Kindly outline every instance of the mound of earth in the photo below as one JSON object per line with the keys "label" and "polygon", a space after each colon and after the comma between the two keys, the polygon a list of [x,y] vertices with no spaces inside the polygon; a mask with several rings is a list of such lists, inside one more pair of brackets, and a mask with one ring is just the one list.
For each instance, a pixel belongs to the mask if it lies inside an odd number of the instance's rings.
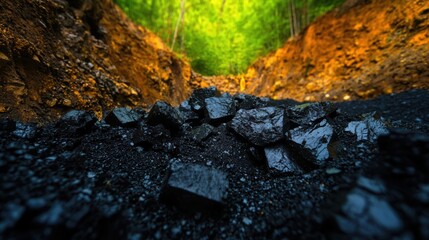
{"label": "mound of earth", "polygon": [[429,89],[429,2],[424,0],[412,0],[408,1],[398,0],[350,0],[345,2],[343,6],[320,17],[306,28],[302,34],[286,42],[283,47],[265,57],[258,60],[248,69],[247,73],[241,76],[202,78],[201,86],[213,85],[224,91],[233,92],[241,91],[251,94],[276,98],[292,98],[298,100],[337,100],[366,99],[385,94],[400,92],[405,90],[419,88]]}
{"label": "mound of earth", "polygon": [[[98,121],[92,112],[72,110],[56,122],[42,127],[4,119],[0,121],[0,189],[0,239],[218,239],[284,239],[288,238],[321,239],[429,239],[429,134],[429,92],[424,90],[406,92],[369,101],[358,101],[347,103],[299,103],[292,101],[274,101],[241,94],[233,96],[218,93],[214,88],[196,90],[189,99],[175,109],[163,101],[156,103],[149,112],[138,109],[117,108],[107,113],[103,121]],[[419,105],[418,111],[410,111]]]}
{"label": "mound of earth", "polygon": [[177,104],[189,95],[190,89],[189,81],[192,76],[191,68],[187,62],[180,59],[166,47],[158,37],[143,27],[133,24],[111,0],[80,0],[76,1],[56,0],[6,0],[0,2],[0,113],[4,117],[42,122],[57,118],[66,111],[73,108],[94,110],[100,117],[102,112],[115,106],[141,106],[142,103],[151,105],[155,100],[164,99]]}

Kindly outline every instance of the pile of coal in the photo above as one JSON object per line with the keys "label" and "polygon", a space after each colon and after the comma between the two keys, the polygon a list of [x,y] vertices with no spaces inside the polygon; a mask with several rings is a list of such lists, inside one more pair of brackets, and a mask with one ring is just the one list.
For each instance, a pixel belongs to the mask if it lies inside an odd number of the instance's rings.
{"label": "pile of coal", "polygon": [[[30,236],[41,239],[76,238],[118,238],[141,239],[146,235],[155,238],[200,238],[208,231],[211,237],[225,238],[231,234],[243,238],[255,235],[277,238],[311,236],[312,231],[324,237],[391,238],[428,238],[429,204],[429,137],[424,134],[413,134],[406,131],[392,130],[393,124],[375,113],[354,116],[342,114],[333,103],[295,103],[291,101],[277,101],[241,94],[236,95],[222,94],[214,87],[197,90],[177,108],[161,100],[147,110],[139,109],[117,108],[105,113],[103,119],[97,119],[92,111],[72,110],[54,123],[43,126],[4,119],[0,121],[0,238],[21,239]],[[218,226],[219,232],[212,231]]]}

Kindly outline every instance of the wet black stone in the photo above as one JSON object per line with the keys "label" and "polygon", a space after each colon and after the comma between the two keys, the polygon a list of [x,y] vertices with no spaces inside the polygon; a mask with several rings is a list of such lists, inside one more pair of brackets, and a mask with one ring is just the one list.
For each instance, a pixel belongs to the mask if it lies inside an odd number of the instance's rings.
{"label": "wet black stone", "polygon": [[302,173],[302,171],[298,165],[294,162],[290,153],[283,144],[278,144],[278,145],[266,147],[264,149],[265,155],[267,162],[269,168],[274,169],[275,169],[284,173]]}
{"label": "wet black stone", "polygon": [[380,117],[376,113],[364,114],[364,119],[361,121],[354,121],[350,122],[345,130],[357,136],[357,141],[365,140],[366,141],[375,141],[380,135],[384,135],[389,133],[384,119]]}
{"label": "wet black stone", "polygon": [[150,111],[147,119],[148,123],[152,125],[163,124],[165,127],[175,131],[180,130],[182,125],[184,122],[183,118],[179,111],[167,103],[166,102],[158,101],[158,102],[154,104]]}
{"label": "wet black stone", "polygon": [[358,236],[361,238],[381,238],[385,239],[393,236],[404,227],[404,223],[401,217],[395,209],[386,201],[377,196],[365,191],[354,189],[347,195],[345,200],[341,207],[341,214],[335,216],[335,220],[340,231],[348,235]]}
{"label": "wet black stone", "polygon": [[26,124],[18,122],[17,121],[15,130],[13,131],[13,135],[15,135],[17,137],[25,139],[31,139],[35,138],[38,132],[37,131],[37,126],[33,124]]}
{"label": "wet black stone", "polygon": [[214,127],[208,124],[205,123],[200,126],[196,128],[191,132],[193,136],[191,137],[198,142],[200,142],[204,140],[209,137],[212,132],[213,132],[214,128]]}
{"label": "wet black stone", "polygon": [[385,184],[380,180],[378,179],[371,179],[366,177],[360,176],[357,181],[358,186],[368,191],[370,191],[377,194],[383,193],[387,191]]}
{"label": "wet black stone", "polygon": [[242,109],[237,112],[236,116],[232,119],[231,124],[231,128],[240,135],[249,141],[253,144],[259,146],[264,146],[271,143],[274,143],[280,140],[284,137],[284,110],[280,108],[272,107],[267,107],[258,109],[244,110]]}
{"label": "wet black stone", "polygon": [[140,113],[131,109],[127,108],[116,108],[114,109],[108,113],[104,120],[108,124],[113,126],[117,126],[130,127],[137,126],[138,122],[142,119],[143,115]]}
{"label": "wet black stone", "polygon": [[178,110],[181,114],[184,121],[190,123],[195,123],[202,119],[201,118],[200,114],[194,111],[189,103],[189,100],[186,100],[182,102],[179,107]]}
{"label": "wet black stone", "polygon": [[218,97],[221,95],[217,88],[213,87],[209,87],[209,88],[198,89],[194,90],[190,98],[189,99],[189,103],[193,110],[198,111],[196,112],[204,111],[205,107],[205,99],[207,98],[214,97]]}
{"label": "wet black stone", "polygon": [[87,131],[94,126],[98,119],[92,111],[75,110],[71,110],[62,117],[57,123],[58,127],[63,129],[64,130],[69,130],[64,128],[68,128],[72,131],[76,131],[83,132]]}
{"label": "wet black stone", "polygon": [[328,159],[330,155],[329,156],[328,146],[330,142],[334,132],[333,128],[326,120],[322,120],[321,122],[310,127],[299,127],[291,130],[286,134],[288,139],[292,141],[302,145],[306,148],[310,150],[318,161],[322,161]]}
{"label": "wet black stone", "polygon": [[224,207],[224,201],[227,196],[228,182],[227,175],[223,172],[219,170],[195,164],[186,164],[178,162],[172,162],[170,170],[170,174],[161,195],[161,199],[165,202],[179,207],[188,212],[207,212],[215,214],[222,210]]}
{"label": "wet black stone", "polygon": [[236,111],[235,101],[229,96],[225,96],[223,97],[216,97],[206,98],[205,101],[207,114],[209,121],[217,123],[224,122],[229,120],[235,115]]}
{"label": "wet black stone", "polygon": [[308,125],[312,125],[316,122],[336,112],[336,107],[332,104],[328,102],[322,102],[318,103],[307,103],[290,107],[286,111],[287,116],[289,120],[299,126]]}

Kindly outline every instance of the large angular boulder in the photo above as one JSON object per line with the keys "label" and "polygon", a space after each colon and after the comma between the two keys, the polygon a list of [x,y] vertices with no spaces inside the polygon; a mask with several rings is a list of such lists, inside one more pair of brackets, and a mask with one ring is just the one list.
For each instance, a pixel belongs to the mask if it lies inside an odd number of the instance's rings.
{"label": "large angular boulder", "polygon": [[326,102],[308,103],[293,106],[288,108],[286,112],[288,117],[291,122],[296,124],[300,126],[307,125],[312,125],[322,119],[332,114],[336,111],[336,107],[332,103]]}
{"label": "large angular boulder", "polygon": [[268,167],[272,169],[275,169],[284,173],[302,173],[302,170],[300,168],[294,161],[291,154],[282,143],[277,145],[266,147],[264,148],[265,158],[266,158]]}
{"label": "large angular boulder", "polygon": [[328,146],[330,142],[334,132],[333,128],[324,118],[321,122],[310,127],[299,127],[291,130],[286,134],[289,140],[301,145],[310,150],[314,156],[318,161],[322,161],[328,159],[330,155],[329,156]]}
{"label": "large angular boulder", "polygon": [[153,106],[150,111],[148,115],[148,119],[147,120],[149,124],[153,125],[162,124],[167,128],[174,131],[180,130],[184,122],[183,118],[180,112],[169,104],[165,102],[161,101],[157,101]]}
{"label": "large angular boulder", "polygon": [[363,190],[359,188],[355,188],[347,195],[338,214],[336,214],[334,218],[338,231],[348,236],[353,236],[357,239],[390,239],[397,235],[404,227],[404,222],[396,209],[387,201],[374,194]]}
{"label": "large angular boulder", "polygon": [[194,111],[201,112],[203,112],[206,106],[205,101],[206,98],[214,97],[218,97],[221,95],[217,88],[215,87],[208,87],[210,88],[206,88],[198,89],[194,90],[190,98],[189,99],[189,103]]}
{"label": "large angular boulder", "polygon": [[188,212],[196,212],[219,213],[224,207],[224,201],[227,196],[227,191],[229,183],[226,174],[219,170],[195,164],[187,164],[179,162],[172,162],[170,169],[170,174],[161,194],[161,199],[168,204],[177,206]]}
{"label": "large angular boulder", "polygon": [[94,125],[98,120],[94,113],[95,112],[90,111],[76,110],[72,110],[67,113],[57,122],[57,126],[62,128],[64,129],[68,128],[74,131],[81,133],[83,133],[87,131],[94,126]]}
{"label": "large angular boulder", "polygon": [[284,138],[285,115],[283,109],[274,107],[265,107],[267,108],[262,108],[247,110],[241,109],[237,112],[235,117],[231,120],[231,128],[240,135],[246,139],[253,144],[259,146],[264,146],[269,144],[274,143]]}
{"label": "large angular boulder", "polygon": [[136,126],[138,123],[143,117],[143,115],[138,112],[132,110],[128,108],[116,108],[109,112],[105,118],[106,123],[107,123],[113,126],[121,126],[125,127]]}
{"label": "large angular boulder", "polygon": [[224,122],[231,119],[235,115],[236,111],[236,109],[235,102],[233,98],[229,96],[226,96],[222,97],[214,97],[206,98],[205,101],[207,116],[210,122]]}
{"label": "large angular boulder", "polygon": [[184,100],[177,109],[180,113],[181,114],[184,121],[188,123],[194,123],[199,121],[202,117],[195,111],[193,109],[189,102],[189,100]]}
{"label": "large angular boulder", "polygon": [[354,121],[350,122],[345,130],[357,136],[357,141],[361,141],[363,140],[372,142],[376,141],[379,136],[389,133],[385,120],[374,113],[364,115],[363,121]]}

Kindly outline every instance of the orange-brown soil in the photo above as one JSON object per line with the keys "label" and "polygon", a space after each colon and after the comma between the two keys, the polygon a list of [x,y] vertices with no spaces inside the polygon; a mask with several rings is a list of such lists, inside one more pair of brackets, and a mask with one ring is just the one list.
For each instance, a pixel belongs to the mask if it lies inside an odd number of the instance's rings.
{"label": "orange-brown soil", "polygon": [[385,94],[417,88],[429,88],[429,1],[423,0],[383,0],[361,1],[353,0],[319,18],[304,30],[302,34],[286,42],[283,47],[265,57],[258,60],[242,76],[203,78],[200,84],[204,86],[215,85],[222,90],[231,92],[240,91],[261,96],[267,96],[275,98],[292,98],[298,100],[335,100],[366,99]]}
{"label": "orange-brown soil", "polygon": [[132,23],[111,0],[70,1],[58,0],[0,0],[0,115],[28,121],[43,121],[55,118],[68,109],[74,108],[95,110],[100,116],[102,111],[117,106],[140,106],[144,104],[150,104],[159,99],[164,99],[176,104],[188,95],[191,89],[189,83],[192,72],[188,63],[180,59],[165,46],[159,38],[149,31]]}

